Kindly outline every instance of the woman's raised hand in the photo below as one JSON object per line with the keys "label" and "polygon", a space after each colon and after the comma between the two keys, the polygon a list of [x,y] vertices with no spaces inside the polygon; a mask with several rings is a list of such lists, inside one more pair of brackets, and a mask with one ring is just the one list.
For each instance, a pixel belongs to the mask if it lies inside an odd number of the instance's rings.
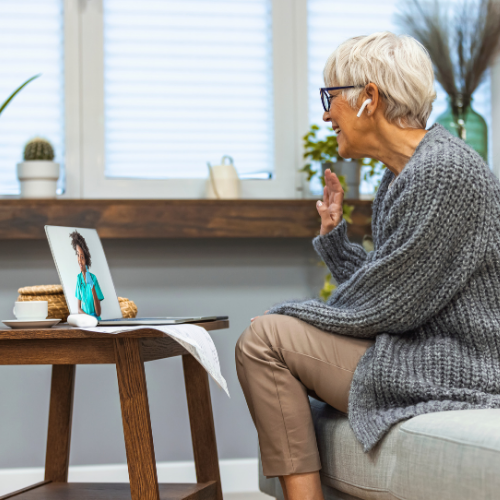
{"label": "woman's raised hand", "polygon": [[344,192],[338,178],[335,173],[332,173],[330,169],[326,169],[324,174],[325,180],[325,186],[323,192],[323,202],[318,201],[316,206],[321,219],[321,225],[320,234],[323,235],[328,233],[332,230],[342,221],[343,215],[343,204]]}

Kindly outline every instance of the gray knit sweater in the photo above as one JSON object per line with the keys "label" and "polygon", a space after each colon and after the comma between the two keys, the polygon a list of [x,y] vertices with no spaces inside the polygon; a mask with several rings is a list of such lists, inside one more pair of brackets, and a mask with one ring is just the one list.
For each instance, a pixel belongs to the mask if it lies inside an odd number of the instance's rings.
{"label": "gray knit sweater", "polygon": [[345,220],[328,234],[315,238],[313,244],[339,285],[327,303],[314,299],[301,302],[289,302],[273,307],[269,313],[290,315],[301,319],[323,330],[348,336],[375,339],[375,343],[361,359],[355,372],[349,399],[349,419],[354,432],[366,451],[370,450],[395,423],[424,413],[460,409],[500,408],[500,184],[477,153],[438,124],[430,128],[405,167],[388,190],[394,174],[386,170],[373,204],[372,230],[375,251],[367,253],[361,246],[348,242]]}

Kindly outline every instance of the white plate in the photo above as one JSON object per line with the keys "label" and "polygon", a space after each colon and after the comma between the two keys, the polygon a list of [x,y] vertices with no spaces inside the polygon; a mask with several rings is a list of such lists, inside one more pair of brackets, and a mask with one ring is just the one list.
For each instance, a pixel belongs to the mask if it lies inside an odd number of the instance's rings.
{"label": "white plate", "polygon": [[2,323],[14,329],[32,329],[49,328],[61,322],[61,319],[46,319],[42,320],[2,320]]}

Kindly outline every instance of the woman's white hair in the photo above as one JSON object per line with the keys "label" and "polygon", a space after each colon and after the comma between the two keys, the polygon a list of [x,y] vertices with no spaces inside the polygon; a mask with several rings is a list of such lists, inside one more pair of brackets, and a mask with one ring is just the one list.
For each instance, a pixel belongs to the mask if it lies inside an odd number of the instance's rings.
{"label": "woman's white hair", "polygon": [[427,51],[422,44],[412,37],[405,35],[399,36],[387,31],[364,36],[354,37],[343,42],[328,58],[324,71],[324,80],[327,87],[356,85],[361,87],[346,90],[342,92],[352,108],[356,109],[359,96],[363,91],[363,87],[370,83],[376,84],[386,105],[385,116],[388,121],[395,122],[402,128],[425,128],[429,116],[432,110],[432,104],[436,97],[434,86],[434,74],[431,60]]}

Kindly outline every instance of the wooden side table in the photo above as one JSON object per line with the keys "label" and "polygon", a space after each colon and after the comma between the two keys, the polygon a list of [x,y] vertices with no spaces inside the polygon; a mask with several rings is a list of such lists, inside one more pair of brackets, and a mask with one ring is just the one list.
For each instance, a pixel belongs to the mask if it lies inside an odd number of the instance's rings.
{"label": "wooden side table", "polygon": [[[111,334],[88,332],[64,325],[49,329],[35,330],[20,330],[0,329],[0,365],[53,364],[52,375],[48,432],[44,481],[1,497],[0,500],[14,498],[18,500],[125,500],[182,500],[222,500],[222,493],[214,424],[207,372],[178,342],[161,332],[147,328],[115,335]],[[92,483],[68,483],[68,472],[75,375],[75,364],[116,364],[130,484]],[[150,419],[144,362],[183,355],[183,366],[197,479],[198,483],[158,484],[156,464]],[[209,331],[228,328],[228,320],[198,323]]]}

